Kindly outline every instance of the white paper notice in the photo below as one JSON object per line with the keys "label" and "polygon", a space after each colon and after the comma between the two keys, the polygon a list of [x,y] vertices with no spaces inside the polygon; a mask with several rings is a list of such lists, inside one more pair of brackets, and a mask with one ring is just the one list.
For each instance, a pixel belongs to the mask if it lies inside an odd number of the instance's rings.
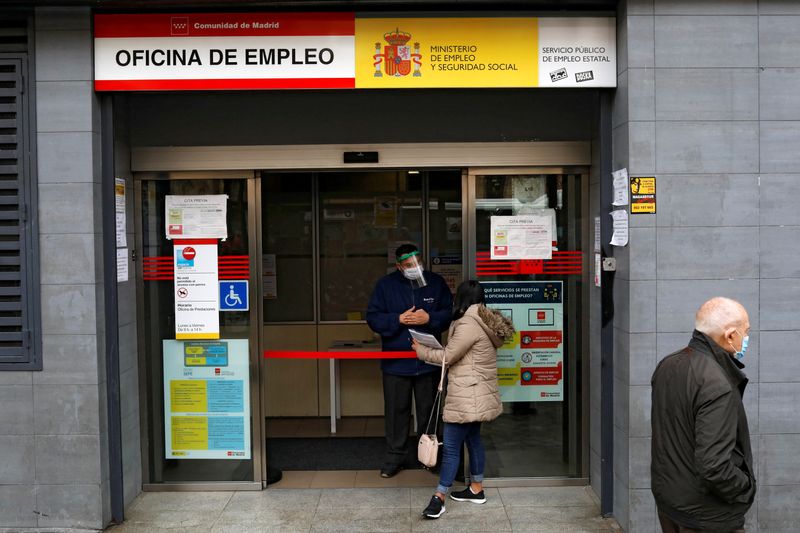
{"label": "white paper notice", "polygon": [[165,204],[166,215],[165,220],[166,239],[188,239],[205,238],[226,239],[228,235],[226,217],[227,195],[166,195]]}
{"label": "white paper notice", "polygon": [[595,253],[594,281],[595,287],[601,287],[601,253]]}
{"label": "white paper notice", "polygon": [[542,210],[542,215],[492,216],[490,230],[491,260],[528,259],[552,259],[553,226],[552,217],[548,210]]}
{"label": "white paper notice", "polygon": [[126,230],[126,214],[123,212],[116,212],[116,245],[118,248],[127,247]]}
{"label": "white paper notice", "polygon": [[123,248],[127,246],[126,231],[126,210],[125,187],[125,178],[115,178],[115,201],[116,223],[116,246],[119,248]]}
{"label": "white paper notice", "polygon": [[601,217],[594,217],[594,252],[601,252]]}
{"label": "white paper notice", "polygon": [[613,219],[613,235],[610,244],[614,246],[626,246],[628,242],[628,215],[627,210],[615,210],[610,213]]}
{"label": "white paper notice", "polygon": [[115,180],[115,206],[117,212],[124,212],[125,208],[125,179],[116,177]]}
{"label": "white paper notice", "polygon": [[180,244],[174,246],[175,296],[175,321],[176,339],[219,339],[219,296],[217,244],[192,244]]}
{"label": "white paper notice", "polygon": [[613,187],[613,198],[612,205],[617,206],[629,205],[629,195],[628,172],[626,168],[625,168],[612,172],[613,180],[612,179]]}
{"label": "white paper notice", "polygon": [[118,248],[117,251],[117,279],[118,283],[128,281],[129,277],[128,258],[128,248]]}

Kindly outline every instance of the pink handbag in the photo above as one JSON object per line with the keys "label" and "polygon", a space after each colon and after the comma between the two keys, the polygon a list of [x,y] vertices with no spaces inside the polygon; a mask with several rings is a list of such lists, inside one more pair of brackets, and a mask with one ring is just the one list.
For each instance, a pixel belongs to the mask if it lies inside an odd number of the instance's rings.
{"label": "pink handbag", "polygon": [[[418,460],[425,466],[431,468],[436,466],[438,458],[438,450],[442,443],[439,442],[436,433],[438,426],[438,415],[441,404],[441,402],[445,372],[445,361],[443,356],[441,376],[437,392],[426,429],[425,433],[420,436],[418,447]],[[431,423],[434,422],[433,432],[431,432]]]}

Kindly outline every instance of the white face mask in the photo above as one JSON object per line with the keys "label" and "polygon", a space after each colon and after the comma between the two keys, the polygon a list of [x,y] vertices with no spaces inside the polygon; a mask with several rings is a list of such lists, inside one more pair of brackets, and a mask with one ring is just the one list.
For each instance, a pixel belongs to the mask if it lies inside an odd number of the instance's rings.
{"label": "white face mask", "polygon": [[411,267],[413,268],[403,269],[402,272],[405,277],[410,280],[418,280],[422,278],[422,271],[420,267]]}

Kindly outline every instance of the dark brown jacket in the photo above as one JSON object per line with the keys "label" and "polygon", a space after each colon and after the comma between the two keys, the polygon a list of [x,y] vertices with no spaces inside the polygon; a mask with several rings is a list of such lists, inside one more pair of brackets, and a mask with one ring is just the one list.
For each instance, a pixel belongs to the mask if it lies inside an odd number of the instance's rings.
{"label": "dark brown jacket", "polygon": [[443,421],[450,423],[486,422],[497,418],[502,411],[497,379],[497,348],[503,344],[504,340],[513,337],[514,329],[510,321],[499,312],[481,305],[471,305],[462,317],[452,323],[449,330],[448,341],[444,350],[430,348],[422,345],[417,345],[417,354],[420,359],[428,362],[440,364],[446,355],[447,374],[448,382],[443,414]]}
{"label": "dark brown jacket", "polygon": [[696,331],[687,347],[664,358],[657,367],[652,378],[652,455],[651,460],[652,490],[658,507],[681,526],[715,532],[727,532],[744,526],[744,516],[754,500],[756,489],[748,424],[742,398],[748,380],[740,369],[744,366],[703,333]]}

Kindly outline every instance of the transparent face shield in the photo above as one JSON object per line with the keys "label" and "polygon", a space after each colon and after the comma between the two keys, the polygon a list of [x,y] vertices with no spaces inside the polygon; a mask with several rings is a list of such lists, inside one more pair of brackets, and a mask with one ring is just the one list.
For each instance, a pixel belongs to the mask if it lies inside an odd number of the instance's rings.
{"label": "transparent face shield", "polygon": [[397,264],[405,278],[411,281],[412,287],[416,289],[424,287],[428,284],[427,283],[424,277],[422,263],[418,256],[419,256],[419,251],[413,251],[397,258]]}

